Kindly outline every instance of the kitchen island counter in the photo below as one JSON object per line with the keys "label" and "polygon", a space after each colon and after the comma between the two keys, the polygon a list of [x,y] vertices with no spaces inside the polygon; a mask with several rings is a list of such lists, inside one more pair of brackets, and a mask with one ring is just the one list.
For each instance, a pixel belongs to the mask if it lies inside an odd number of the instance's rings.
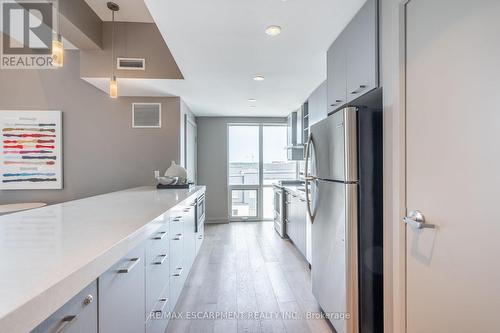
{"label": "kitchen island counter", "polygon": [[189,189],[169,190],[158,190],[154,187],[140,187],[63,203],[0,217],[0,300],[0,331],[12,333],[30,331],[103,273],[121,258],[157,230],[165,217],[172,208],[199,195],[206,189],[203,185]]}

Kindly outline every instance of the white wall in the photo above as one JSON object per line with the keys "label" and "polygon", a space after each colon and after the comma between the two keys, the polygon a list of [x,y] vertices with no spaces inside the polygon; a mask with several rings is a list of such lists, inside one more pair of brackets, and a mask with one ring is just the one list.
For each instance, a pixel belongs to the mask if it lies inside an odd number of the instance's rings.
{"label": "white wall", "polygon": [[286,118],[241,118],[211,117],[197,117],[198,141],[198,184],[207,186],[206,199],[206,217],[208,223],[229,223],[228,208],[228,188],[227,131],[227,125],[230,123],[282,123],[286,122]]}

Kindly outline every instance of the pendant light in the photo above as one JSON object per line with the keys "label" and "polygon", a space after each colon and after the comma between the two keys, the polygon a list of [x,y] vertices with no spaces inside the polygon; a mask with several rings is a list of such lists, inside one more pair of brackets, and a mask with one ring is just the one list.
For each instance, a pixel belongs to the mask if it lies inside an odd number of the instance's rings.
{"label": "pendant light", "polygon": [[57,31],[53,33],[52,46],[52,65],[55,67],[63,67],[64,59],[64,49],[62,39],[60,24],[60,16],[59,3],[57,6]]}
{"label": "pendant light", "polygon": [[110,80],[109,90],[109,94],[111,98],[117,98],[118,96],[118,88],[115,73],[115,54],[114,41],[115,19],[115,14],[119,9],[119,5],[116,5],[118,4],[111,2],[107,2],[107,6],[112,12],[112,49],[111,54],[112,52],[112,74]]}

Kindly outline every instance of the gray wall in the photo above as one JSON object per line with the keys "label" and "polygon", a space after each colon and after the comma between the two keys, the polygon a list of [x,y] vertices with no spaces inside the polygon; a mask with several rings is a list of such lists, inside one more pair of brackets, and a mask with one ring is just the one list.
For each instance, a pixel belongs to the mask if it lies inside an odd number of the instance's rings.
{"label": "gray wall", "polygon": [[231,118],[221,117],[197,117],[197,123],[198,145],[198,183],[207,186],[206,202],[207,202],[206,214],[207,222],[218,223],[225,223],[229,222],[228,209],[228,188],[227,175],[228,171],[227,150],[227,125],[230,123],[282,123],[287,120],[283,118],[245,118],[235,117]]}
{"label": "gray wall", "polygon": [[[123,70],[115,69],[115,75],[120,78],[174,79],[183,79],[183,76],[175,61],[160,32],[155,23],[117,22],[115,25],[115,36],[114,40],[116,57],[145,58],[145,70]],[[80,70],[81,77],[111,77],[112,27],[112,22],[104,22],[102,36],[103,46],[103,50],[89,50],[81,51],[80,62],[81,65]]]}
{"label": "gray wall", "polygon": [[[154,183],[153,170],[166,170],[171,160],[180,161],[180,98],[150,98],[122,97],[114,100],[104,93],[79,78],[80,65],[78,51],[66,51],[65,65],[62,69],[40,70],[0,70],[0,109],[35,110],[63,110],[63,132],[64,190],[0,191],[0,203],[31,202],[35,201],[53,203],[66,201],[127,188]],[[162,102],[162,129],[131,129],[131,102]]]}

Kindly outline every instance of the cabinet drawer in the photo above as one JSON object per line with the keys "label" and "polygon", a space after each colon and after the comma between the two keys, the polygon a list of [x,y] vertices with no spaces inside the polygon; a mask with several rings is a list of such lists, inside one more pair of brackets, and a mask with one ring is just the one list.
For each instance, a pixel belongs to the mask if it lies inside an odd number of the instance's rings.
{"label": "cabinet drawer", "polygon": [[41,324],[30,332],[35,333],[57,333],[61,332],[68,333],[97,333],[98,326],[97,319],[97,282],[94,281],[77,295],[74,297]]}
{"label": "cabinet drawer", "polygon": [[146,255],[146,262],[148,263],[156,259],[157,256],[161,254],[166,254],[169,250],[169,243],[170,239],[169,224],[166,224],[159,229],[151,236],[147,242]]}
{"label": "cabinet drawer", "polygon": [[200,223],[198,226],[198,231],[196,235],[196,255],[197,255],[201,247],[204,240],[205,235],[204,234],[204,223]]}
{"label": "cabinet drawer", "polygon": [[168,287],[163,293],[156,298],[154,305],[147,319],[146,328],[146,333],[164,333],[166,329],[169,319],[171,308],[169,291]]}
{"label": "cabinet drawer", "polygon": [[184,234],[183,225],[181,221],[171,223],[171,227],[170,242],[169,246],[170,248],[170,263],[171,273],[176,266],[181,264],[184,255],[183,251],[184,243]]}
{"label": "cabinet drawer", "polygon": [[116,264],[99,278],[99,333],[137,333],[144,332],[145,328],[145,271],[145,245],[143,244],[130,252]]}
{"label": "cabinet drawer", "polygon": [[186,215],[183,222],[183,232],[184,240],[183,255],[184,263],[183,267],[188,271],[190,270],[194,261],[196,254],[196,236],[195,232],[196,226],[196,217],[195,210],[194,206],[190,206],[185,209]]}
{"label": "cabinet drawer", "polygon": [[147,251],[146,268],[146,311],[149,312],[155,304],[159,296],[165,288],[168,288],[170,273],[170,260],[169,237],[163,236],[164,234],[160,235],[165,238],[158,240],[152,239],[148,241],[150,246]]}
{"label": "cabinet drawer", "polygon": [[183,227],[184,215],[177,214],[176,217],[171,218],[170,225],[170,236],[171,234],[170,240],[176,236],[178,234],[182,234],[183,230]]}
{"label": "cabinet drawer", "polygon": [[174,310],[176,304],[182,290],[185,280],[185,276],[187,273],[185,269],[181,264],[175,267],[175,269],[171,270],[170,283],[170,291],[171,309]]}

